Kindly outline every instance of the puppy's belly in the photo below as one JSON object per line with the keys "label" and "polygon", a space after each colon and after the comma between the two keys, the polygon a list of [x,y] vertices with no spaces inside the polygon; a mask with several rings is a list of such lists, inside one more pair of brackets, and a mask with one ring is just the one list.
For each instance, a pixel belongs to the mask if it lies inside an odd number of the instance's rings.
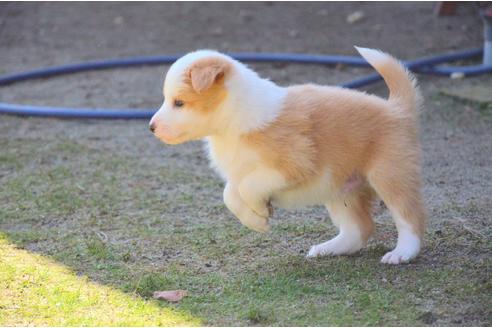
{"label": "puppy's belly", "polygon": [[300,187],[280,191],[276,193],[274,193],[271,199],[272,205],[287,209],[314,205],[325,204],[333,193],[331,189],[329,173],[325,173],[322,177],[315,181],[308,184],[299,186]]}

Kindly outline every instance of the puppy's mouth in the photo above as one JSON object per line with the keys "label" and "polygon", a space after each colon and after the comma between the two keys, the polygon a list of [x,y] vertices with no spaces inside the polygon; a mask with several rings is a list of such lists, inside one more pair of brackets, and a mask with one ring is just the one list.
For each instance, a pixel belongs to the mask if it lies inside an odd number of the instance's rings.
{"label": "puppy's mouth", "polygon": [[163,135],[154,134],[160,140],[166,144],[173,145],[179,144],[184,142],[188,140],[186,137],[187,135],[186,131],[181,133],[175,136]]}

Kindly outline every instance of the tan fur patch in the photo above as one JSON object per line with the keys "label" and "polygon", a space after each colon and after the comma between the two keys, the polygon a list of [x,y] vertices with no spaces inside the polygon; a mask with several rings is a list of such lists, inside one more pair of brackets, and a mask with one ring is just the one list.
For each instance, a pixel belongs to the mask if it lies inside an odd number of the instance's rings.
{"label": "tan fur patch", "polygon": [[267,165],[278,170],[289,180],[299,182],[307,181],[318,173],[318,168],[315,161],[317,150],[312,137],[313,129],[313,124],[304,111],[300,111],[293,107],[286,107],[275,121],[267,127],[257,131],[243,135],[244,141],[261,154],[261,158],[265,161]]}
{"label": "tan fur patch", "polygon": [[183,100],[185,104],[184,109],[191,109],[205,113],[213,110],[218,107],[227,96],[227,92],[224,83],[227,75],[231,70],[231,64],[220,58],[211,57],[201,59],[193,63],[184,73],[183,79],[184,85],[182,89],[177,92],[175,99]]}
{"label": "tan fur patch", "polygon": [[199,94],[190,86],[186,86],[179,90],[175,98],[184,101],[185,104],[183,110],[193,110],[205,113],[212,111],[218,107],[225,99],[227,95],[227,92],[223,84],[224,83],[217,83],[203,93]]}
{"label": "tan fur patch", "polygon": [[289,180],[300,181],[315,177],[322,172],[322,167],[328,167],[335,175],[336,184],[340,187],[354,172],[364,171],[370,156],[376,136],[368,126],[378,126],[384,118],[380,117],[379,113],[387,110],[384,100],[374,97],[363,95],[364,99],[359,99],[361,94],[345,89],[308,85],[291,87],[279,117],[267,127],[249,134],[243,137],[250,143],[255,145],[255,149],[259,149],[265,159],[273,166],[280,169]]}

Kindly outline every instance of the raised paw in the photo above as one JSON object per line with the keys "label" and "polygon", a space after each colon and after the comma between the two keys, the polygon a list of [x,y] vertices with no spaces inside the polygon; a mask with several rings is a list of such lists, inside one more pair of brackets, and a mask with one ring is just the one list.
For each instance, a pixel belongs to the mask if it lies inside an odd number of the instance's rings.
{"label": "raised paw", "polygon": [[247,206],[254,212],[259,216],[265,218],[269,218],[270,214],[270,209],[267,204],[258,204],[255,206]]}
{"label": "raised paw", "polygon": [[263,233],[269,232],[271,228],[268,219],[259,216],[254,213],[254,215],[250,215],[249,214],[247,218],[241,218],[241,223],[250,229],[251,229],[258,232]]}
{"label": "raised paw", "polygon": [[246,206],[258,215],[265,218],[269,218],[270,210],[268,204],[263,198],[259,197],[257,193],[253,192],[246,188],[247,184],[241,184],[238,191],[240,196],[242,200],[246,205]]}
{"label": "raised paw", "polygon": [[269,231],[270,227],[268,218],[262,217],[249,208],[244,206],[243,210],[238,213],[238,218],[242,224],[249,228],[258,232],[265,233]]}

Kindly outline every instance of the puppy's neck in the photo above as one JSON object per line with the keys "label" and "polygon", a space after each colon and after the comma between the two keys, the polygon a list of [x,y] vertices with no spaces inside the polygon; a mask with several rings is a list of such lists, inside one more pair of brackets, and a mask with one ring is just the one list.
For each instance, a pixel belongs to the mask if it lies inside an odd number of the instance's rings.
{"label": "puppy's neck", "polygon": [[234,135],[238,136],[263,128],[275,120],[283,107],[283,102],[287,92],[286,88],[280,87],[271,81],[262,78],[256,73],[243,64],[236,62],[235,69],[233,74],[227,84],[228,96],[221,109],[222,113],[221,118],[221,128],[215,137],[231,137]]}

